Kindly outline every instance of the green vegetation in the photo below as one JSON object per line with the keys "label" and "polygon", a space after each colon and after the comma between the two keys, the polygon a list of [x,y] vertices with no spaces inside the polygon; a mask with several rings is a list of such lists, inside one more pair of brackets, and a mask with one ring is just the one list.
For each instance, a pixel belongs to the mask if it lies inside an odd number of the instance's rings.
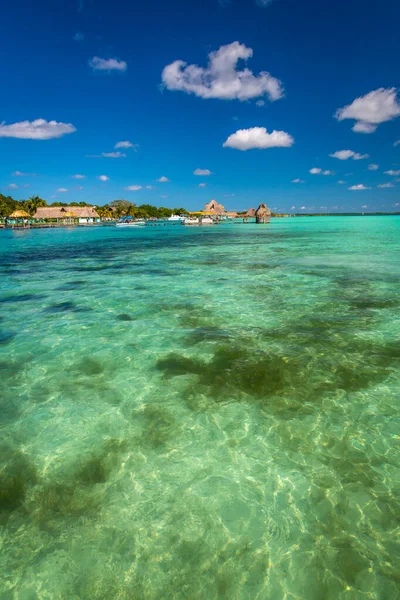
{"label": "green vegetation", "polygon": [[122,216],[130,216],[144,218],[167,218],[173,214],[187,214],[187,210],[183,208],[176,208],[156,207],[149,204],[144,204],[139,206],[126,200],[114,200],[109,204],[102,206],[98,206],[84,202],[73,202],[69,203],[63,202],[54,202],[49,204],[43,199],[38,196],[33,196],[26,200],[16,200],[11,197],[0,194],[0,218],[8,217],[14,210],[24,210],[33,216],[38,208],[47,206],[54,207],[94,206],[101,218],[118,218]]}

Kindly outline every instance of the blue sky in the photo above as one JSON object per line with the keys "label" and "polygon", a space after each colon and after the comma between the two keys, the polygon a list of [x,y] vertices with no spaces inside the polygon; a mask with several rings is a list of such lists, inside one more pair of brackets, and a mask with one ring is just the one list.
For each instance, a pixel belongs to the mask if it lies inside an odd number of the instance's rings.
{"label": "blue sky", "polygon": [[35,0],[17,0],[3,8],[1,58],[3,88],[0,103],[0,191],[21,199],[37,193],[48,200],[85,201],[100,205],[121,197],[133,202],[198,209],[213,197],[230,209],[246,209],[264,200],[272,209],[283,211],[400,210],[400,98],[398,94],[400,43],[400,3],[396,0],[304,0],[219,0],[204,0],[195,4],[183,0],[135,2],[124,0]]}

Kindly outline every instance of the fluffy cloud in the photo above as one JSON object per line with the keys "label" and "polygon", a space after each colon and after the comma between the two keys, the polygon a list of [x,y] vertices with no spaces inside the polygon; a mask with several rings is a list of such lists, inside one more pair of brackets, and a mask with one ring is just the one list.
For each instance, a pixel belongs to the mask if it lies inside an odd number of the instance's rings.
{"label": "fluffy cloud", "polygon": [[36,173],[25,173],[17,170],[12,173],[12,176],[26,177],[29,176],[36,176]]}
{"label": "fluffy cloud", "polygon": [[256,106],[261,107],[265,105],[265,101],[263,100],[259,100],[255,102]]}
{"label": "fluffy cloud", "polygon": [[102,175],[98,176],[98,178],[99,180],[104,182],[109,180],[110,178],[107,176],[105,175]]}
{"label": "fluffy cloud", "polygon": [[170,182],[170,181],[167,177],[163,176],[156,180],[161,183]]}
{"label": "fluffy cloud", "polygon": [[138,185],[131,185],[124,188],[124,189],[128,191],[138,191],[142,189],[142,186]]}
{"label": "fluffy cloud", "polygon": [[360,160],[369,158],[369,154],[364,154],[362,155],[351,150],[341,150],[329,155],[331,157],[336,158],[340,160],[347,160],[351,158],[354,160]]}
{"label": "fluffy cloud", "polygon": [[68,192],[68,189],[61,187],[62,188],[58,188],[56,191],[60,193],[64,193]]}
{"label": "fluffy cloud", "polygon": [[368,165],[368,170],[373,171],[375,171],[379,169],[379,165],[373,163]]}
{"label": "fluffy cloud", "polygon": [[80,174],[76,174],[71,176],[73,177],[71,178],[78,179],[83,179],[87,176]]}
{"label": "fluffy cloud", "polygon": [[353,131],[361,133],[373,133],[379,124],[394,119],[400,115],[400,104],[397,98],[397,92],[396,88],[380,88],[370,92],[364,96],[358,97],[350,104],[336,111],[335,116],[339,121],[346,119],[352,119],[356,121],[353,127]]}
{"label": "fluffy cloud", "polygon": [[399,176],[400,174],[400,170],[387,170],[389,171],[385,171],[384,173],[391,176]]}
{"label": "fluffy cloud", "polygon": [[201,183],[200,182],[199,187],[206,187],[206,183]]}
{"label": "fluffy cloud", "polygon": [[333,171],[327,170],[323,170],[320,168],[313,168],[308,171],[312,174],[321,174],[326,176],[333,175],[334,173]]}
{"label": "fluffy cloud", "polygon": [[145,185],[146,189],[150,190],[154,189],[154,187],[150,185],[146,185],[146,187]]}
{"label": "fluffy cloud", "polygon": [[343,180],[338,180],[338,184],[346,184],[347,182]]}
{"label": "fluffy cloud", "polygon": [[375,132],[377,128],[377,125],[372,124],[359,121],[355,123],[352,129],[352,131],[360,133],[370,134]]}
{"label": "fluffy cloud", "polygon": [[277,131],[275,130],[270,133],[263,127],[254,127],[252,128],[239,130],[229,136],[223,144],[223,147],[229,147],[245,151],[251,149],[265,149],[275,147],[289,147],[294,144],[294,140],[292,136],[283,131]]}
{"label": "fluffy cloud", "polygon": [[395,187],[393,183],[389,182],[388,183],[380,184],[376,187],[381,188],[391,188]]}
{"label": "fluffy cloud", "polygon": [[364,209],[368,208],[368,205],[362,205],[363,210]]}
{"label": "fluffy cloud", "polygon": [[114,147],[115,149],[124,148],[134,148],[134,149],[138,147],[138,144],[133,144],[132,142],[128,141],[119,141],[121,142],[117,142]]}
{"label": "fluffy cloud", "polygon": [[44,140],[59,138],[64,135],[72,133],[76,131],[76,128],[70,123],[65,123],[53,121],[47,121],[43,119],[37,119],[31,122],[29,121],[23,121],[8,125],[5,125],[4,122],[0,124],[0,137],[6,137],[23,139]]}
{"label": "fluffy cloud", "polygon": [[358,185],[354,185],[348,188],[348,190],[354,191],[361,190],[367,190],[371,188],[367,187],[363,184],[356,184]]}
{"label": "fluffy cloud", "polygon": [[206,169],[201,169],[197,168],[193,173],[194,175],[199,176],[208,176],[212,175],[212,172],[210,170]]}
{"label": "fluffy cloud", "polygon": [[165,67],[162,73],[162,83],[168,90],[192,93],[201,98],[236,99],[242,101],[266,95],[272,101],[280,99],[283,95],[283,89],[280,81],[264,71],[257,76],[252,73],[248,68],[237,70],[237,64],[239,60],[248,60],[253,54],[253,50],[236,41],[230,44],[221,47],[216,51],[210,52],[208,66],[204,68],[194,64],[190,65],[181,60],[177,60]]}
{"label": "fluffy cloud", "polygon": [[109,58],[111,59],[103,59],[99,57],[95,56],[89,60],[89,65],[93,70],[108,71],[108,72],[113,71],[125,72],[127,68],[127,64],[125,61]]}
{"label": "fluffy cloud", "polygon": [[103,152],[101,155],[102,157],[113,158],[117,158],[126,157],[126,155],[127,154],[116,151],[118,152],[111,152],[107,153]]}
{"label": "fluffy cloud", "polygon": [[17,184],[13,183],[12,183],[8,185],[8,188],[11,189],[18,189],[19,186]]}
{"label": "fluffy cloud", "polygon": [[297,178],[293,180],[292,179],[292,183],[304,183],[304,180],[302,180],[298,178]]}

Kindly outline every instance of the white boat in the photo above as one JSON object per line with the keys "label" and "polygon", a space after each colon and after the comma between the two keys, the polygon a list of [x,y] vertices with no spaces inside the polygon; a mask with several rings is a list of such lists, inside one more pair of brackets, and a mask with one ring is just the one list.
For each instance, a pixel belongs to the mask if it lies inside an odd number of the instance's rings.
{"label": "white boat", "polygon": [[214,223],[213,219],[209,216],[205,217],[203,217],[201,221],[201,225],[213,225]]}
{"label": "white boat", "polygon": [[198,225],[200,224],[200,220],[198,218],[194,218],[190,217],[189,218],[185,218],[180,222],[184,225]]}
{"label": "white boat", "polygon": [[171,222],[180,222],[184,220],[186,218],[179,215],[172,214],[167,220]]}
{"label": "white boat", "polygon": [[122,220],[118,221],[115,225],[118,227],[134,227],[147,225],[144,219],[141,219],[135,220],[127,218],[123,218]]}

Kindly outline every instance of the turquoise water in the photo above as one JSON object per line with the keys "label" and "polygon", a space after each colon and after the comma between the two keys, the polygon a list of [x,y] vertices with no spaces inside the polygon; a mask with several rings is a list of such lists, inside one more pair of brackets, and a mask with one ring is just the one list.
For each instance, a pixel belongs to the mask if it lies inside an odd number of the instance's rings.
{"label": "turquoise water", "polygon": [[400,443],[399,393],[400,371],[400,217],[279,219],[266,226],[226,224],[211,228],[155,227],[133,230],[94,228],[0,232],[1,305],[0,340],[1,389],[0,590],[1,599],[144,600],[175,599],[284,600],[399,599]]}

